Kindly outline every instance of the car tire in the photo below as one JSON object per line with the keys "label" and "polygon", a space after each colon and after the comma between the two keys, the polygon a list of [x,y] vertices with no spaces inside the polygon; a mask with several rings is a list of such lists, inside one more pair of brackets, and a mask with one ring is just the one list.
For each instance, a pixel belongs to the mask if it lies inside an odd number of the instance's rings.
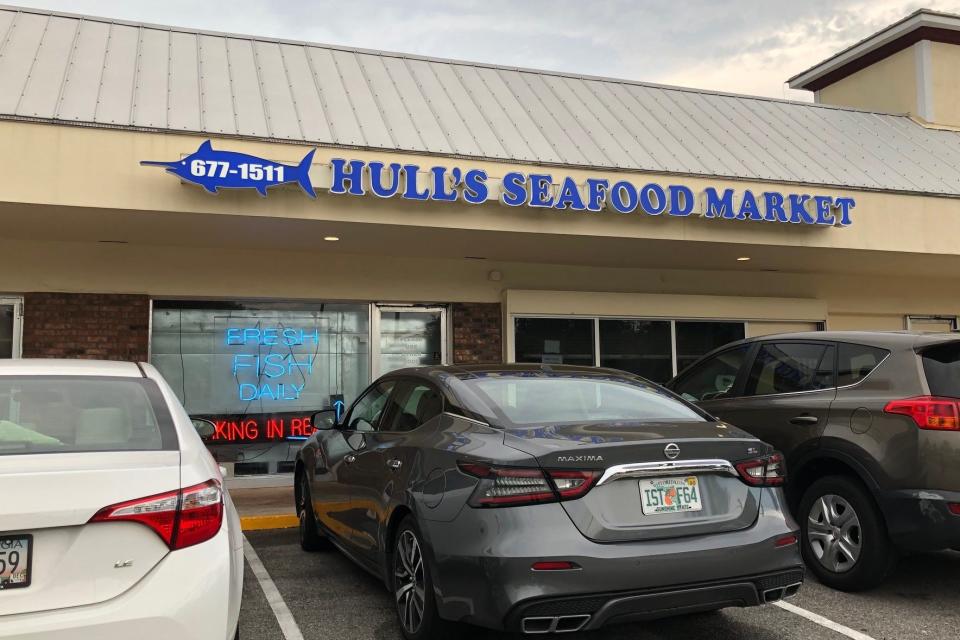
{"label": "car tire", "polygon": [[[454,624],[440,618],[434,593],[433,577],[424,553],[423,539],[412,515],[407,515],[401,522],[394,537],[390,558],[391,591],[394,596],[400,629],[406,640],[446,640],[454,636]],[[419,621],[416,614],[418,607],[420,611]]]}
{"label": "car tire", "polygon": [[801,529],[801,550],[806,565],[824,585],[843,591],[862,591],[879,585],[896,562],[896,555],[887,533],[883,517],[870,494],[859,480],[845,476],[829,476],[817,480],[803,494],[798,513]]}
{"label": "car tire", "polygon": [[300,546],[304,551],[313,552],[328,548],[329,544],[325,537],[320,534],[317,528],[315,516],[313,510],[309,484],[306,474],[301,473],[298,477],[299,488],[297,510],[299,522],[299,534]]}

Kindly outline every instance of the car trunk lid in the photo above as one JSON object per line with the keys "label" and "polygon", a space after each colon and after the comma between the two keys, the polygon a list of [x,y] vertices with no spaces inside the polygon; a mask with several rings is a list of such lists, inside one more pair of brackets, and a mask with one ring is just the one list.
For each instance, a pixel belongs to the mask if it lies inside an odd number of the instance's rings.
{"label": "car trunk lid", "polygon": [[[505,444],[534,456],[544,469],[595,469],[604,472],[596,486],[580,499],[562,502],[562,506],[583,535],[599,542],[636,541],[739,530],[751,526],[759,514],[760,489],[748,486],[736,473],[733,463],[767,454],[771,448],[724,422],[692,421],[645,423],[618,422],[565,424],[507,429],[504,438]],[[686,505],[684,510],[674,511],[679,503]],[[695,487],[696,501],[689,501]]]}
{"label": "car trunk lid", "polygon": [[116,597],[134,585],[167,555],[168,547],[151,528],[132,522],[88,522],[104,506],[178,489],[180,485],[180,455],[178,451],[160,451],[88,452],[0,456],[0,484],[3,488],[3,498],[0,502],[0,536],[30,536],[32,540],[31,584],[24,588],[7,588],[0,590],[0,616],[92,604]]}

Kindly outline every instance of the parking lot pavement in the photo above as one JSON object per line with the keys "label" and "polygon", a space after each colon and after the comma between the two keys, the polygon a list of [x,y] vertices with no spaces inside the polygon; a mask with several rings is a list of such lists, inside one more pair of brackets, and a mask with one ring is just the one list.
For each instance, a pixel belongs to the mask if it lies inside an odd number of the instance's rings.
{"label": "parking lot pavement", "polygon": [[[847,629],[846,635],[780,607],[770,606],[747,609],[729,609],[716,613],[611,627],[599,632],[575,634],[585,640],[656,640],[672,638],[723,640],[810,640],[854,638],[861,640],[914,639],[944,640],[956,638],[960,619],[960,553],[947,552],[907,557],[881,588],[862,594],[845,594],[828,589],[809,579],[792,604]],[[304,639],[400,640],[390,598],[382,584],[335,551],[307,554],[300,550],[295,529],[289,530],[248,532],[248,538],[294,618]],[[248,566],[245,578],[244,601],[240,619],[242,640],[294,640],[283,635],[260,586]],[[503,640],[519,637],[465,627],[460,640]],[[559,637],[574,638],[570,633]]]}

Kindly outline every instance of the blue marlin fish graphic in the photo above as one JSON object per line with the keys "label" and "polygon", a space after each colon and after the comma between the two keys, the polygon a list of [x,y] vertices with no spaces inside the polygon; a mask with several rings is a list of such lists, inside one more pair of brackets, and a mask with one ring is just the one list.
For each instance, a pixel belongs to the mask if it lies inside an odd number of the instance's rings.
{"label": "blue marlin fish graphic", "polygon": [[214,150],[209,139],[201,144],[196,152],[179,161],[140,161],[141,166],[165,166],[167,171],[186,181],[201,185],[207,192],[216,193],[221,188],[254,188],[263,196],[267,196],[267,187],[296,182],[310,198],[315,198],[316,194],[310,180],[309,172],[316,149],[311,149],[297,166],[281,164],[250,155],[236,152]]}

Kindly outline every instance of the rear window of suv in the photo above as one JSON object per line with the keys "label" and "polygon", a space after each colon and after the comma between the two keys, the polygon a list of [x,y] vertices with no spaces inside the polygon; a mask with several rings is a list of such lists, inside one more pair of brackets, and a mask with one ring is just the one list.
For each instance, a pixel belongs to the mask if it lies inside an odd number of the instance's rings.
{"label": "rear window of suv", "polygon": [[931,394],[937,396],[960,397],[960,341],[942,344],[922,350],[921,355],[924,371]]}
{"label": "rear window of suv", "polygon": [[0,456],[28,453],[49,453],[177,449],[177,442],[172,420],[157,384],[147,379],[98,376],[0,376]]}

